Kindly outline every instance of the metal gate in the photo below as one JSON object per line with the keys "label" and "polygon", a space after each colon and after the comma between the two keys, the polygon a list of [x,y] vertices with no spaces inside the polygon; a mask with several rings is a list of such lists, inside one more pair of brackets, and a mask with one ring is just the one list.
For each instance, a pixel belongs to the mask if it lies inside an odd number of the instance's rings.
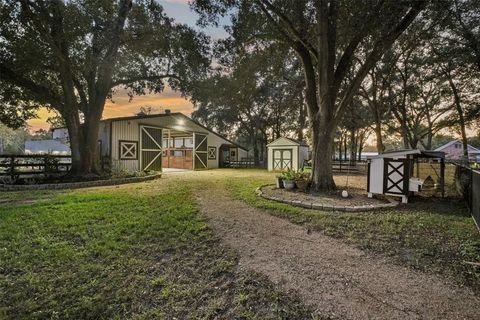
{"label": "metal gate", "polygon": [[162,171],[162,129],[157,127],[145,126],[140,126],[140,170],[149,170]]}
{"label": "metal gate", "polygon": [[273,152],[273,170],[278,170],[291,169],[292,167],[292,150],[290,149],[274,149]]}
{"label": "metal gate", "polygon": [[384,193],[396,194],[403,195],[407,195],[408,185],[408,167],[407,169],[408,159],[400,159],[396,160],[385,158],[384,161]]}
{"label": "metal gate", "polygon": [[194,133],[194,156],[193,154],[194,170],[208,169],[207,168],[208,150],[207,135],[202,134]]}

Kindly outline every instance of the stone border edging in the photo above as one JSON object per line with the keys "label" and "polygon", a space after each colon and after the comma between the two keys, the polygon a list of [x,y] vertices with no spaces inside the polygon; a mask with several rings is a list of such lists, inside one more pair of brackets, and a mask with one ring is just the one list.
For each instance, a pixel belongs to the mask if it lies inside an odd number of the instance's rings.
{"label": "stone border edging", "polygon": [[263,185],[255,189],[256,194],[266,199],[278,202],[287,204],[298,207],[317,210],[328,211],[355,212],[361,212],[377,210],[388,208],[392,208],[398,206],[400,203],[392,199],[387,197],[389,203],[374,205],[352,206],[343,206],[327,205],[320,203],[314,202],[310,202],[295,200],[288,200],[281,198],[266,195],[262,190],[262,188],[268,186],[273,185],[271,184],[267,185]]}
{"label": "stone border edging", "polygon": [[56,190],[65,189],[71,189],[91,187],[102,186],[109,186],[125,184],[141,182],[153,180],[162,177],[162,172],[157,174],[148,176],[110,179],[90,181],[63,183],[40,184],[24,185],[10,185],[0,184],[0,191],[17,191],[40,190],[47,190],[52,189]]}

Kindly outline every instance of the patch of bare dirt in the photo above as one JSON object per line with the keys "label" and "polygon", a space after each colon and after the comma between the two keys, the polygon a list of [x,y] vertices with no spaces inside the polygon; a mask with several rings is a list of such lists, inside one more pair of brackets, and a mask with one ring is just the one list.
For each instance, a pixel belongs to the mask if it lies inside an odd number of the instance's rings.
{"label": "patch of bare dirt", "polygon": [[324,193],[314,192],[303,192],[296,189],[292,190],[280,189],[272,185],[262,187],[262,191],[269,197],[274,197],[286,200],[295,200],[313,203],[321,203],[327,205],[350,206],[373,205],[388,203],[387,199],[372,198],[368,198],[367,193],[363,189],[349,188],[348,193],[349,197],[345,198],[341,197],[342,190],[338,190],[333,192]]}
{"label": "patch of bare dirt", "polygon": [[222,187],[222,182],[213,180],[207,183],[203,180],[201,187],[196,190],[197,197],[202,212],[208,219],[210,224],[227,245],[238,251],[240,259],[239,263],[242,268],[265,274],[281,287],[289,290],[294,289],[309,304],[316,308],[319,314],[336,319],[478,319],[480,307],[480,300],[470,289],[459,287],[438,276],[414,271],[391,263],[388,259],[367,254],[340,241],[316,232],[309,232],[303,227],[273,216],[263,210],[251,207],[243,202],[230,198]]}

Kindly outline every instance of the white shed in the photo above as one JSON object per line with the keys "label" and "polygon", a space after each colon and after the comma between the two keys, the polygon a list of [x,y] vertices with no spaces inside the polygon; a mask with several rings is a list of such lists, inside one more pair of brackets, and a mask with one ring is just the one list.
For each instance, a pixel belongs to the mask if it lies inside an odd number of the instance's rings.
{"label": "white shed", "polygon": [[303,168],[304,161],[308,160],[309,152],[308,154],[309,146],[304,142],[285,137],[280,137],[267,145],[268,159],[268,171],[280,171],[290,169],[296,170],[297,171]]}

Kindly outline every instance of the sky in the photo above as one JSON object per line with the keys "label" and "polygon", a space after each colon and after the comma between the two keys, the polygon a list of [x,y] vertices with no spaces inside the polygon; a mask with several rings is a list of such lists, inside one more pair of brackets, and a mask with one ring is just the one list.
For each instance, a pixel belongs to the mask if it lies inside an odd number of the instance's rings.
{"label": "sky", "polygon": [[[181,112],[190,115],[193,110],[193,106],[191,102],[169,88],[167,88],[162,94],[148,94],[144,96],[136,96],[130,102],[125,90],[120,90],[113,96],[113,102],[107,100],[103,116],[104,119],[115,117],[128,116],[132,115],[138,111],[141,106],[151,106],[155,113],[168,109],[174,112]],[[227,35],[222,25],[228,24],[227,19],[220,21],[220,27],[216,28],[212,27],[201,29],[196,26],[197,14],[191,10],[188,4],[188,0],[157,0],[163,7],[168,16],[175,19],[179,23],[183,23],[202,31],[210,36],[214,39],[225,38]],[[37,114],[38,118],[30,120],[28,123],[32,132],[41,129],[49,129],[50,125],[46,121],[47,117],[55,115],[49,112],[44,108],[41,108]]]}

